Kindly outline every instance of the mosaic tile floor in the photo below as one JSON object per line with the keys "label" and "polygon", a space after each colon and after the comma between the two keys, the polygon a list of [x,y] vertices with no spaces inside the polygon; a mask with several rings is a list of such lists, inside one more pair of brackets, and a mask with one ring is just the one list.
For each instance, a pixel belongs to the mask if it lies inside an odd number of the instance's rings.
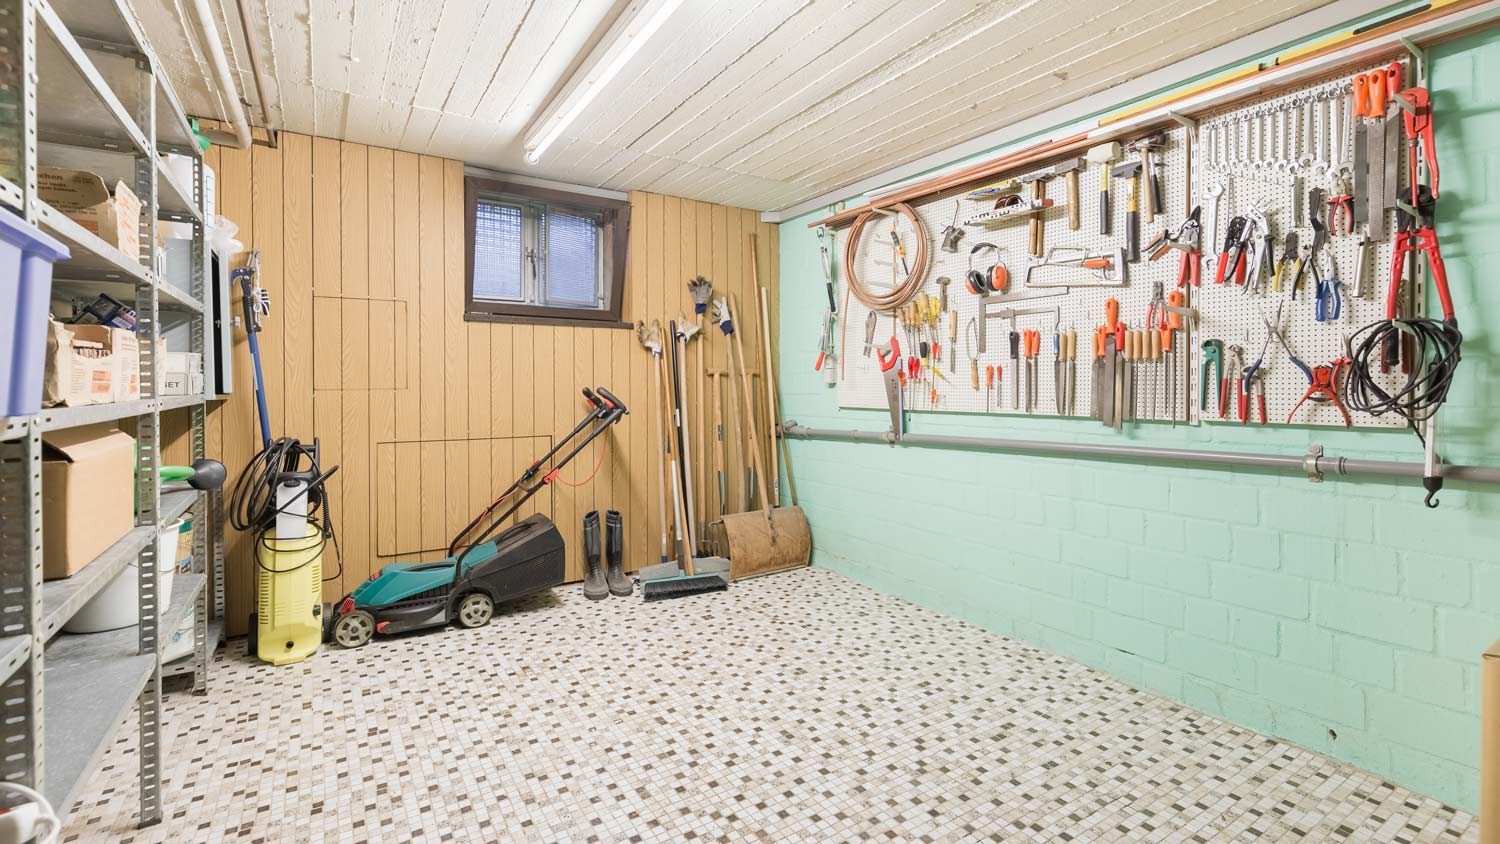
{"label": "mosaic tile floor", "polygon": [[158,843],[639,842],[1474,842],[1478,828],[1472,817],[1323,757],[1127,687],[1096,671],[867,589],[826,570],[812,569],[739,583],[727,593],[649,604],[621,598],[588,603],[576,585],[515,605],[482,631],[440,630],[375,643],[361,650],[326,652],[299,666],[274,670],[244,659],[239,641],[215,662],[209,697],[172,692],[165,707],[164,824],[138,831],[134,723],[125,728],[72,816],[62,841],[84,844]]}

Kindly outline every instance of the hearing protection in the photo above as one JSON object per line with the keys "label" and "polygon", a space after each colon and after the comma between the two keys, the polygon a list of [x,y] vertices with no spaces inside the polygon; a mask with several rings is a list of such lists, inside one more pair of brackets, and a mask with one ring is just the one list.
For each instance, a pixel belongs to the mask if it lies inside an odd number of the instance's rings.
{"label": "hearing protection", "polygon": [[[1003,291],[1008,285],[1009,272],[999,259],[1000,247],[991,243],[983,242],[974,245],[971,249],[969,259],[969,268],[966,278],[966,286],[971,293],[982,296],[990,293]],[[995,263],[990,266],[976,269],[974,265],[975,254],[985,250],[993,250],[995,254]]]}

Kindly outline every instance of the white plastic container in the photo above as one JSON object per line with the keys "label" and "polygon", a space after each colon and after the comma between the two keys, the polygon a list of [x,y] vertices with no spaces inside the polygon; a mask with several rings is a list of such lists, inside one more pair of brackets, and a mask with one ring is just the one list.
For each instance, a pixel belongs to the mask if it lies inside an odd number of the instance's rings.
{"label": "white plastic container", "polygon": [[[67,633],[93,633],[119,629],[139,623],[139,594],[138,565],[132,562],[77,612],[63,628]],[[158,614],[163,613],[170,598],[173,576],[177,567],[177,544],[182,525],[180,520],[164,527],[157,539],[158,581]]]}

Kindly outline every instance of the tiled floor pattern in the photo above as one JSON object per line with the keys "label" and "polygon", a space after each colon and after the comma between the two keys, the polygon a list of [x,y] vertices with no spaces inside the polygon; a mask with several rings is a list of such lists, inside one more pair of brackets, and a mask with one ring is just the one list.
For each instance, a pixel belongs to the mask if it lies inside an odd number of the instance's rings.
{"label": "tiled floor pattern", "polygon": [[301,665],[275,669],[245,660],[239,641],[215,662],[209,697],[172,692],[166,703],[165,823],[136,831],[135,724],[127,725],[71,818],[62,840],[90,844],[253,842],[820,842],[1474,842],[1474,818],[1329,759],[1132,689],[1094,670],[867,589],[827,570],[812,569],[739,583],[726,593],[644,605],[638,598],[587,602],[576,585],[516,605],[481,631],[439,630],[374,643],[362,650],[325,652]]}

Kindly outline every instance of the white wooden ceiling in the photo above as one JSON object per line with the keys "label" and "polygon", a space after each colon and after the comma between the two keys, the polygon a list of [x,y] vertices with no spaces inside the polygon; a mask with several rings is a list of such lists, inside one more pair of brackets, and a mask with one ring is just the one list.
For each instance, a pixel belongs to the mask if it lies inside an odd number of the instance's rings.
{"label": "white wooden ceiling", "polygon": [[[461,159],[473,164],[609,189],[641,189],[763,210],[783,208],[1171,63],[1322,5],[1322,0],[844,0],[688,0],[536,166],[523,163],[522,133],[625,6],[625,0],[248,0],[262,48],[271,114],[288,130]],[[190,114],[223,115],[203,53],[186,26],[186,0],[130,0]],[[245,98],[253,103],[254,87],[234,0],[209,0]]]}

